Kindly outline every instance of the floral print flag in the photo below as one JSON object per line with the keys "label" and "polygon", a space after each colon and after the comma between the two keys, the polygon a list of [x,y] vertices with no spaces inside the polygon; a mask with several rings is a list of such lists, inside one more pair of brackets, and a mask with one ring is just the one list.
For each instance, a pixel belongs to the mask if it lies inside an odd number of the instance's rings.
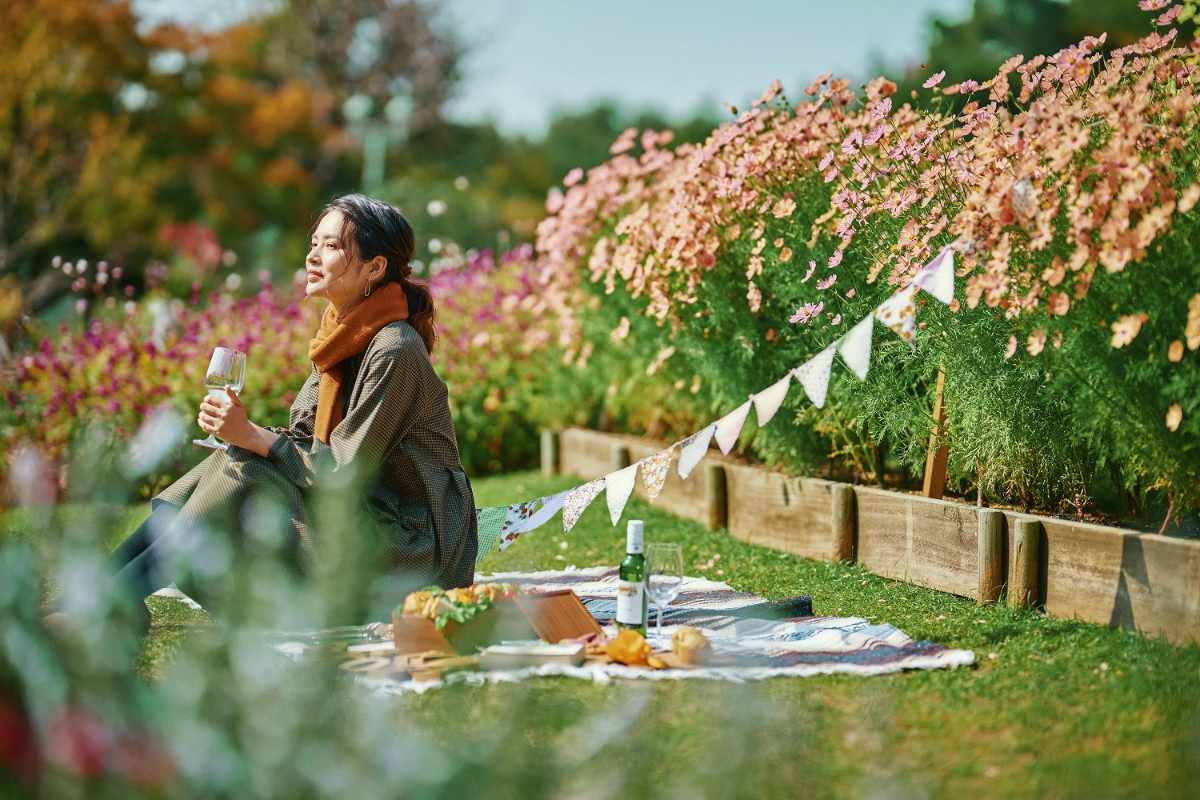
{"label": "floral print flag", "polygon": [[751,400],[747,401],[728,414],[716,423],[715,437],[722,453],[727,455],[736,443],[744,424],[751,406]]}
{"label": "floral print flag", "polygon": [[869,368],[873,335],[873,329],[874,315],[869,315],[851,328],[838,344],[838,351],[846,364],[859,380],[866,380]]}
{"label": "floral print flag", "polygon": [[659,496],[667,479],[671,462],[678,445],[673,445],[668,448],[645,458],[640,461],[641,467],[640,471],[648,500],[653,501]]}
{"label": "floral print flag", "polygon": [[601,477],[573,489],[568,492],[564,500],[563,513],[563,524],[564,532],[570,532],[582,514],[594,499],[605,487],[605,478]]}
{"label": "floral print flag", "polygon": [[913,283],[945,304],[950,304],[954,297],[954,282],[955,272],[953,250],[947,247],[918,273]]}
{"label": "floral print flag", "polygon": [[716,424],[710,424],[709,426],[687,438],[680,445],[681,450],[678,465],[678,475],[685,480],[708,452],[709,446],[716,429]]}
{"label": "floral print flag", "polygon": [[801,384],[806,394],[816,407],[822,408],[826,401],[833,357],[835,352],[835,347],[831,345],[797,368],[793,369],[792,373]]}
{"label": "floral print flag", "polygon": [[508,506],[506,515],[501,525],[499,536],[499,549],[504,550],[521,534],[529,532],[546,523],[563,507],[568,490],[556,494],[514,504]]}
{"label": "floral print flag", "polygon": [[913,297],[917,288],[913,283],[905,288],[895,293],[875,310],[875,316],[885,325],[911,346],[915,348],[915,307],[913,303]]}
{"label": "floral print flag", "polygon": [[637,471],[640,465],[636,462],[629,466],[605,476],[606,499],[612,523],[615,527],[635,486]]}
{"label": "floral print flag", "polygon": [[781,379],[771,386],[753,396],[757,423],[760,427],[766,425],[777,412],[786,397],[792,377],[790,371]]}

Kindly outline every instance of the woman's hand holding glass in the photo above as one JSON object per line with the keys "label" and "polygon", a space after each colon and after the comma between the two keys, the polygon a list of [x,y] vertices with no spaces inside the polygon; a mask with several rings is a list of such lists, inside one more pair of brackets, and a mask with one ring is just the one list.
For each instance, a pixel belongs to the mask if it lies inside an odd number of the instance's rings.
{"label": "woman's hand holding glass", "polygon": [[[245,375],[245,354],[228,348],[216,347],[213,352],[206,374],[205,383],[208,391],[200,406],[197,421],[200,427],[210,434],[207,438],[193,440],[193,444],[223,450],[230,444],[245,446],[251,442],[257,429],[250,421],[238,395],[244,385]],[[220,436],[225,442],[218,441],[213,436]]]}
{"label": "woman's hand holding glass", "polygon": [[233,387],[225,387],[225,397],[207,394],[201,403],[198,416],[198,425],[211,435],[217,436],[226,443],[249,449],[256,430],[254,424],[249,420],[246,409]]}

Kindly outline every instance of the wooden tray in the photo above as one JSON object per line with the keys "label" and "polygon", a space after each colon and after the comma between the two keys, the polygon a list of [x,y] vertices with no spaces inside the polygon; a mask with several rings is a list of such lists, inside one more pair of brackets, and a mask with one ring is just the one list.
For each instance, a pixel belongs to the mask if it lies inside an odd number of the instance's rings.
{"label": "wooden tray", "polygon": [[450,621],[439,631],[433,621],[420,615],[393,614],[392,630],[396,655],[433,651],[473,655],[479,647],[507,640],[524,640],[538,638],[551,643],[603,632],[571,588],[544,593],[519,595],[515,600],[500,600],[492,607],[465,624]]}

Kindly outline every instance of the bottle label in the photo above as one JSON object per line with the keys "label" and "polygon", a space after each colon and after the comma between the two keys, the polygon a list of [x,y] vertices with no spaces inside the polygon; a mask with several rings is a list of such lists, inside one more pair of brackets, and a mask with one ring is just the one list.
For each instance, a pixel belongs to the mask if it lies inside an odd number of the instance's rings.
{"label": "bottle label", "polygon": [[618,623],[626,625],[640,626],[644,625],[643,612],[645,607],[644,600],[644,583],[640,581],[628,581],[622,580],[618,582],[616,619]]}

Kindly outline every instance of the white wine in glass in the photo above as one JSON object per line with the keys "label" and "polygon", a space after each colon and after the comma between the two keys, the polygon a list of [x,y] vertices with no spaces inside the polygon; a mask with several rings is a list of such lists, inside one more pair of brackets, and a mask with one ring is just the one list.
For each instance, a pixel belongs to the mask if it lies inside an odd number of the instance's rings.
{"label": "white wine in glass", "polygon": [[[240,394],[244,386],[245,374],[245,354],[229,348],[215,347],[206,372],[205,381],[208,396],[228,403],[225,386],[229,385],[234,391]],[[211,432],[206,439],[194,439],[192,444],[215,449],[227,449],[228,445],[218,440]]]}

